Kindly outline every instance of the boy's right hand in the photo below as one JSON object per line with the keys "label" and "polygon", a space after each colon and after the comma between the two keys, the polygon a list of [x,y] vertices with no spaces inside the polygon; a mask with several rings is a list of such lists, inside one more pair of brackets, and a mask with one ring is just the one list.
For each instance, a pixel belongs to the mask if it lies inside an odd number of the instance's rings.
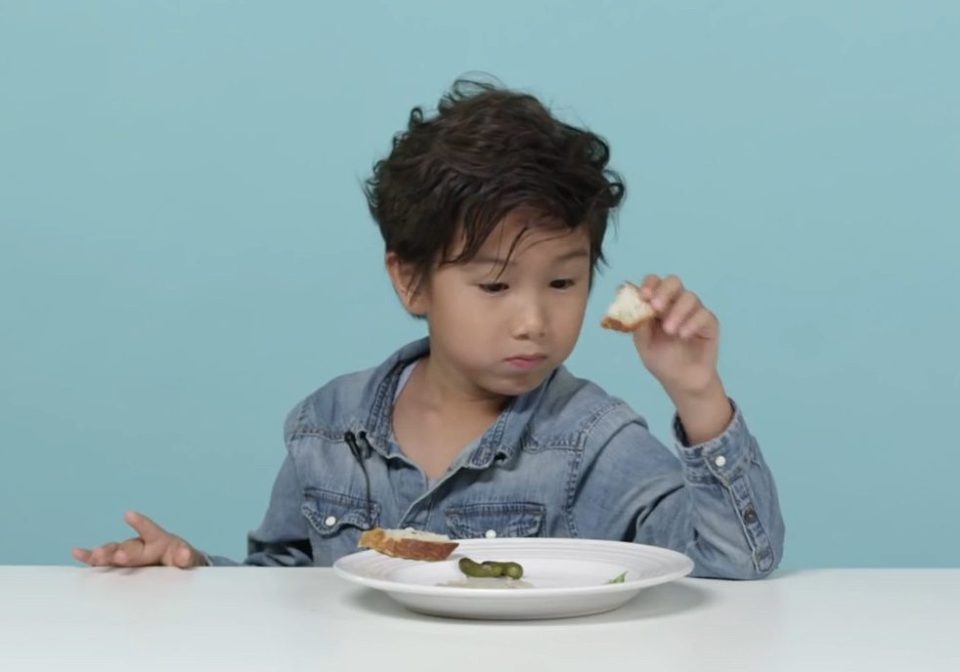
{"label": "boy's right hand", "polygon": [[93,549],[74,548],[71,553],[75,559],[91,566],[105,566],[136,567],[158,565],[185,568],[204,566],[208,564],[203,556],[184,540],[166,531],[146,516],[133,512],[127,512],[123,518],[140,536],[118,543],[108,543]]}

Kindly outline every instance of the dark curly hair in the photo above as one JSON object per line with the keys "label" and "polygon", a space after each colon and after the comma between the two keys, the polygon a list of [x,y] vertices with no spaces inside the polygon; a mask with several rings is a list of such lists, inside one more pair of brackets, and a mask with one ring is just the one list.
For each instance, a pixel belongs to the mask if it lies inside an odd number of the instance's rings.
{"label": "dark curly hair", "polygon": [[[598,265],[604,261],[602,245],[609,217],[624,199],[625,187],[618,174],[607,168],[610,148],[600,136],[560,121],[534,96],[478,81],[459,79],[440,100],[436,115],[428,119],[419,106],[412,109],[406,130],[394,135],[390,156],[377,162],[364,188],[371,214],[379,226],[387,249],[413,267],[412,288],[419,289],[435,264],[465,263],[474,257],[492,231],[509,212],[519,207],[528,207],[571,229],[585,225],[590,235],[591,279]],[[462,232],[465,245],[456,259],[448,257]]]}

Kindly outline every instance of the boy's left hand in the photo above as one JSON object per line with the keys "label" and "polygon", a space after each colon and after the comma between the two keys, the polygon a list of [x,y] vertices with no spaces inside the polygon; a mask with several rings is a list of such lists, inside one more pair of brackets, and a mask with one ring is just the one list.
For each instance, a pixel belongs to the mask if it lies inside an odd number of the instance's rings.
{"label": "boy's left hand", "polygon": [[661,279],[658,275],[647,275],[640,287],[641,298],[650,303],[657,313],[657,318],[647,321],[634,331],[634,343],[645,366],[661,383],[670,396],[696,394],[708,388],[720,378],[717,369],[718,358],[719,324],[715,315],[703,305],[697,295],[685,288],[677,276],[671,275]]}

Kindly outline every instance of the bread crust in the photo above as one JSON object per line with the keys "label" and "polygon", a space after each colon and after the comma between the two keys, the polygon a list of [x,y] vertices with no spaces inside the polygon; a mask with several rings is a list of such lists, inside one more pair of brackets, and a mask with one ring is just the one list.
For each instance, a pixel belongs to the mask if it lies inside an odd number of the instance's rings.
{"label": "bread crust", "polygon": [[392,557],[415,560],[438,561],[447,559],[458,546],[458,542],[450,541],[439,541],[391,536],[384,528],[375,528],[362,533],[358,543],[358,547],[371,549]]}
{"label": "bread crust", "polygon": [[631,332],[635,330],[644,322],[653,316],[644,317],[631,323],[626,323],[616,318],[609,316],[605,316],[601,322],[601,327],[621,332]]}

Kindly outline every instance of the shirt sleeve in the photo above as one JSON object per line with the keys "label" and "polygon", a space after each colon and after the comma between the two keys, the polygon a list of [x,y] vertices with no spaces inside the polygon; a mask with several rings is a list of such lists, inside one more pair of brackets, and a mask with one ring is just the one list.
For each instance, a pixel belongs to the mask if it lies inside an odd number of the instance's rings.
{"label": "shirt sleeve", "polygon": [[580,536],[620,536],[625,540],[669,548],[684,553],[695,562],[693,576],[732,579],[762,578],[775,569],[782,555],[784,530],[775,484],[754,437],[749,432],[740,408],[731,400],[734,416],[722,435],[704,443],[689,446],[679,417],[673,420],[676,455],[651,434],[641,417],[624,420],[623,414],[611,413],[593,429],[601,444],[593,453],[588,450],[580,470],[581,479],[571,506],[572,520]]}

